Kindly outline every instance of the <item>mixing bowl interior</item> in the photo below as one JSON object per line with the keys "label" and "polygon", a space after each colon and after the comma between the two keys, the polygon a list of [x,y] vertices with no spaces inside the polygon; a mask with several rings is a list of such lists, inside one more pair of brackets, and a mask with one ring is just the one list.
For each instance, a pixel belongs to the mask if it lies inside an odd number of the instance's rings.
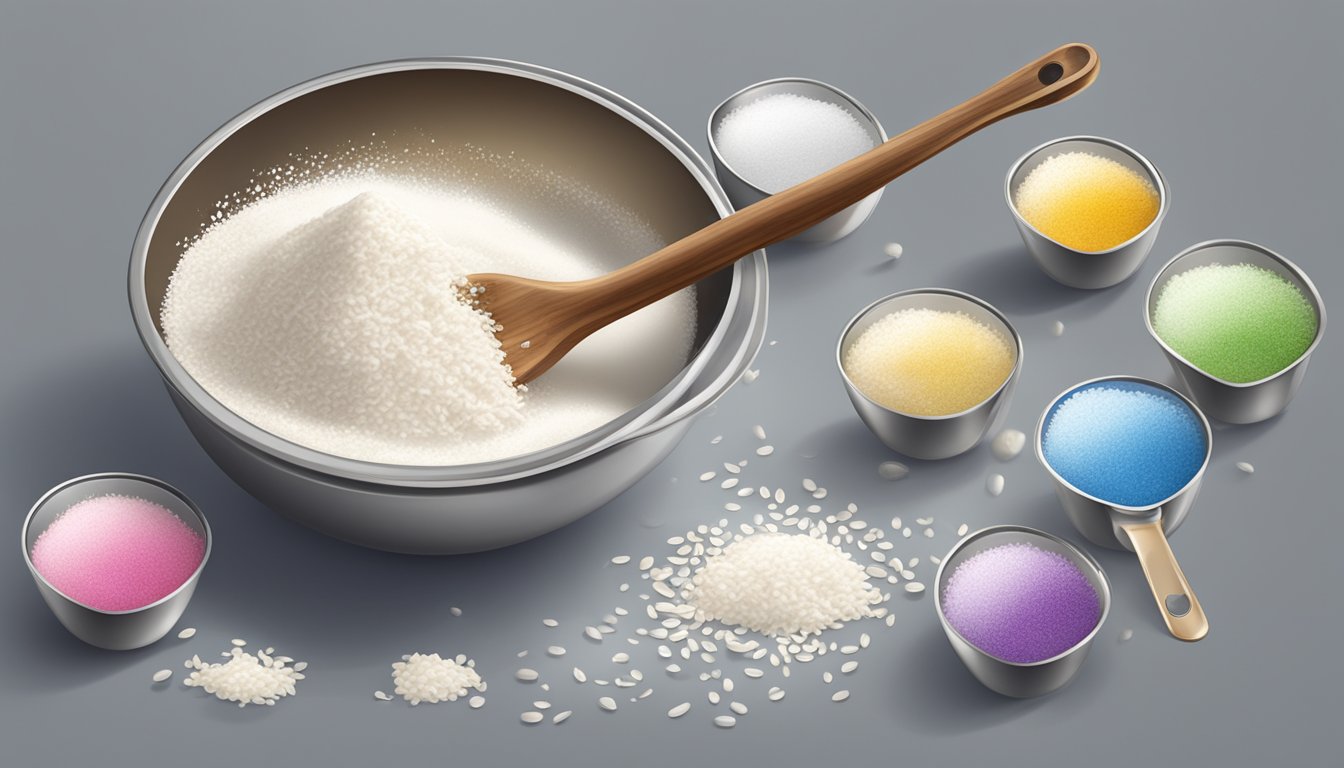
{"label": "mixing bowl interior", "polygon": [[[586,92],[606,93],[588,83],[569,87],[477,61],[466,67],[444,62],[408,62],[404,69],[382,64],[373,72],[353,70],[316,85],[298,86],[254,107],[200,147],[161,191],[162,209],[153,220],[142,268],[145,309],[158,338],[145,339],[170,384],[182,392],[187,377],[161,343],[160,307],[185,242],[198,235],[220,199],[250,188],[271,168],[293,165],[296,157],[358,158],[362,148],[393,161],[386,172],[469,183],[473,192],[490,199],[549,239],[581,248],[610,270],[648,254],[607,219],[609,201],[631,212],[667,243],[716,221],[721,216],[701,179],[674,153],[662,133],[643,128],[615,104],[602,104]],[[678,376],[623,418],[572,442],[588,443],[671,397],[679,381],[690,377],[725,315],[733,289],[733,270],[725,270],[696,285],[696,332],[689,361]],[[222,406],[187,386],[186,395],[222,411]]]}

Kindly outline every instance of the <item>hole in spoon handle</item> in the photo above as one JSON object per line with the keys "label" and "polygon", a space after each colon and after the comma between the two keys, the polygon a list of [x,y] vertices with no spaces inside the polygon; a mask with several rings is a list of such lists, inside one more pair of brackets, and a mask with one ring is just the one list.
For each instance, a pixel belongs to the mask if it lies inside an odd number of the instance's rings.
{"label": "hole in spoon handle", "polygon": [[1169,614],[1175,617],[1182,617],[1188,614],[1191,609],[1191,602],[1189,596],[1184,594],[1168,594],[1164,601],[1164,607]]}
{"label": "hole in spoon handle", "polygon": [[1044,85],[1049,85],[1058,81],[1064,74],[1064,69],[1061,63],[1051,61],[1040,68],[1037,74],[1038,80]]}

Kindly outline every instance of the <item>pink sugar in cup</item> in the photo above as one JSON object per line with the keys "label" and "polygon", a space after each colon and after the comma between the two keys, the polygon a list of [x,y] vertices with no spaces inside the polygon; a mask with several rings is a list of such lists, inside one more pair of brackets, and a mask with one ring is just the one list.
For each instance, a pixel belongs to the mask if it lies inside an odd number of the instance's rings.
{"label": "pink sugar in cup", "polygon": [[152,478],[116,472],[72,479],[47,492],[30,511],[23,528],[24,557],[42,596],[61,622],[77,637],[96,646],[112,649],[138,648],[160,639],[177,622],[190,599],[210,551],[210,529],[199,509],[175,488]]}
{"label": "pink sugar in cup", "polygon": [[143,498],[110,494],[81,500],[60,514],[38,537],[30,552],[33,565],[49,584],[73,600],[100,611],[110,612],[134,610],[151,604],[172,593],[194,573],[204,554],[204,538],[167,508]]}

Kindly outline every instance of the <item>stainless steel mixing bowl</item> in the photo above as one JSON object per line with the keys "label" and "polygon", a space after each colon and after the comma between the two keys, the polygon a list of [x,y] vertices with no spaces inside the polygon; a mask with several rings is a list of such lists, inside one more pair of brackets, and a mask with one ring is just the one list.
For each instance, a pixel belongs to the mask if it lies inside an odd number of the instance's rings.
{"label": "stainless steel mixing bowl", "polygon": [[[697,333],[689,363],[665,387],[623,416],[583,436],[542,451],[497,461],[450,467],[399,466],[356,461],[315,451],[277,437],[240,418],[209,395],[177,362],[166,345],[159,322],[160,306],[184,241],[199,232],[217,200],[246,187],[257,171],[286,163],[291,153],[338,153],[371,135],[409,152],[416,175],[462,174],[462,168],[436,167],[444,147],[471,147],[503,157],[515,156],[546,173],[627,207],[670,243],[731,212],[731,205],[705,162],[671,129],[625,97],[576,77],[538,66],[494,59],[453,57],[374,64],[327,75],[283,91],[244,111],[205,140],[173,172],[149,208],[134,243],[129,274],[130,303],[137,331],[162,375],[175,405],[200,444],[236,482],[274,510],[321,532],[362,545],[407,553],[440,554],[480,551],[516,543],[552,531],[598,508],[634,484],[673,449],[696,415],[722,395],[745,371],[762,342],[766,313],[766,262],[762,250],[696,285]],[[600,212],[536,191],[535,179],[486,164],[466,171],[484,194],[511,201],[513,212],[543,232],[556,227],[619,266],[642,257],[592,221]]]}

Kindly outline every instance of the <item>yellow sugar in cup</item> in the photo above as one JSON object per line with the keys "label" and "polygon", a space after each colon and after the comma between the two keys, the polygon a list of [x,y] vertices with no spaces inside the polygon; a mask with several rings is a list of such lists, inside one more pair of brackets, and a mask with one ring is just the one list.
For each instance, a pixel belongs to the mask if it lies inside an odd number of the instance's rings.
{"label": "yellow sugar in cup", "polygon": [[1014,203],[1021,217],[1045,236],[1071,249],[1086,252],[1104,251],[1121,245],[1139,234],[1155,220],[1160,206],[1159,193],[1149,178],[1114,160],[1084,152],[1068,152],[1052,156],[1028,173],[1016,190]]}
{"label": "yellow sugar in cup", "polygon": [[842,367],[853,384],[869,399],[890,410],[917,416],[947,416],[967,410],[990,398],[1004,383],[1014,369],[1016,355],[1013,342],[1005,335],[962,312],[953,312],[911,307],[883,317],[864,330],[842,355]]}

